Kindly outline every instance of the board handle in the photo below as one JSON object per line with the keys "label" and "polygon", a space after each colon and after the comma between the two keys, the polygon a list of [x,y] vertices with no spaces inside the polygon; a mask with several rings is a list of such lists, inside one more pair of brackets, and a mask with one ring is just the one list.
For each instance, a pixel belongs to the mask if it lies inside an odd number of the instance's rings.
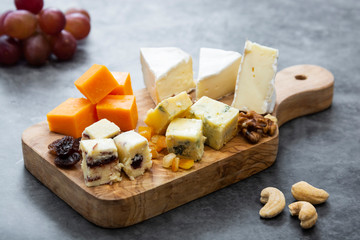
{"label": "board handle", "polygon": [[273,113],[278,119],[278,124],[279,126],[295,118],[324,110],[332,105],[334,82],[334,77],[332,73],[326,69],[319,66],[311,65],[296,65],[284,69],[278,72],[275,79],[276,97],[276,104]]}

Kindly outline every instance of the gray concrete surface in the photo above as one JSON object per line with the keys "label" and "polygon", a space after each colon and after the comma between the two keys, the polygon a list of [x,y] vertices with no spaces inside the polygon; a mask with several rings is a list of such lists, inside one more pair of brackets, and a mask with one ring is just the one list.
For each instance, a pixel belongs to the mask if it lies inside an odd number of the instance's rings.
{"label": "gray concrete surface", "polygon": [[[360,122],[359,118],[360,66],[360,2],[355,0],[344,1],[338,0],[321,1],[317,0],[293,1],[278,0],[272,1],[197,1],[144,1],[46,0],[45,7],[53,6],[65,10],[69,7],[78,6],[88,9],[92,19],[92,31],[87,39],[79,43],[78,50],[73,60],[68,62],[51,61],[41,68],[34,68],[22,63],[14,67],[0,67],[0,154],[2,183],[0,189],[0,239],[226,239],[359,239],[360,233],[359,207],[360,191]],[[199,47],[210,47],[242,51],[246,38],[280,50],[279,69],[298,64],[316,64],[328,69],[335,75],[335,89],[332,107],[323,112],[299,118],[280,127],[280,140],[278,156],[274,165],[268,169],[247,179],[134,226],[112,230],[99,228],[86,220],[37,180],[24,168],[21,146],[21,134],[27,127],[44,120],[47,112],[69,97],[81,96],[72,83],[94,63],[104,64],[111,70],[131,72],[134,89],[144,88],[139,59],[139,47],[174,46],[182,48],[193,56],[195,73],[198,66]],[[297,219],[290,216],[287,209],[275,219],[267,220],[261,219],[258,214],[260,208],[259,195],[262,188],[273,185],[284,191],[287,203],[294,201],[290,192],[291,184],[303,179],[330,192],[329,202],[317,207],[319,219],[315,227],[309,230],[302,230]],[[13,0],[1,0],[0,13],[13,7]]]}

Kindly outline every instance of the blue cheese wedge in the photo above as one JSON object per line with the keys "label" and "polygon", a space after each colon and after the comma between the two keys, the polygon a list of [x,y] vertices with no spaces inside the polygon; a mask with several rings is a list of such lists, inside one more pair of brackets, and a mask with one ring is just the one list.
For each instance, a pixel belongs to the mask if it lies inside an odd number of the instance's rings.
{"label": "blue cheese wedge", "polygon": [[192,159],[198,162],[202,158],[204,151],[204,142],[206,138],[203,135],[203,125],[201,120],[196,119],[176,118],[169,125],[166,132],[166,140],[168,152],[174,153],[179,156]]}
{"label": "blue cheese wedge", "polygon": [[184,91],[188,92],[195,88],[195,83],[193,77],[192,59],[190,55],[179,48],[171,47],[165,47],[161,48],[140,48],[140,58],[143,76],[145,85],[153,100],[156,104],[165,99]]}
{"label": "blue cheese wedge", "polygon": [[137,133],[133,131],[129,131],[120,134],[116,137],[114,139],[115,144],[118,149],[118,153],[120,161],[123,165],[123,170],[132,181],[137,177],[144,174],[147,169],[151,169],[152,165],[152,155],[150,151],[148,140],[144,137]]}
{"label": "blue cheese wedge", "polygon": [[90,187],[105,184],[110,184],[121,181],[121,173],[120,173],[122,165],[119,162],[117,149],[113,140],[114,139],[92,139],[90,140],[81,140],[79,148],[82,154],[82,161],[81,166],[83,173],[86,186]]}
{"label": "blue cheese wedge", "polygon": [[153,128],[155,134],[164,134],[168,125],[169,125],[170,121],[177,117],[181,117],[185,112],[192,104],[192,102],[188,94],[185,91],[173,97],[168,98],[162,101],[157,105],[155,109],[151,109],[148,111],[144,121],[147,125]]}
{"label": "blue cheese wedge", "polygon": [[93,124],[85,128],[85,129],[82,134],[82,140],[91,139],[109,138],[113,138],[114,137],[120,133],[120,128],[114,123],[106,119],[101,119]]}
{"label": "blue cheese wedge", "polygon": [[206,144],[215,149],[218,150],[220,149],[237,134],[237,125],[239,113],[239,110],[229,106],[228,105],[218,101],[205,96],[203,96],[194,104],[190,107],[186,115],[187,118],[194,118],[202,120],[204,128],[204,135],[206,139],[205,145]]}
{"label": "blue cheese wedge", "polygon": [[199,70],[198,77],[196,85],[196,98],[199,99],[203,96],[207,96],[213,99],[219,99],[234,92],[237,76],[238,71],[241,60],[241,54],[237,52],[231,51],[226,51],[219,49],[205,48],[201,48],[200,51],[199,66]]}
{"label": "blue cheese wedge", "polygon": [[277,68],[278,50],[264,46],[246,40],[245,48],[237,79],[233,103],[232,106],[243,111],[254,111],[260,114],[271,113],[274,109],[276,98],[274,85]]}

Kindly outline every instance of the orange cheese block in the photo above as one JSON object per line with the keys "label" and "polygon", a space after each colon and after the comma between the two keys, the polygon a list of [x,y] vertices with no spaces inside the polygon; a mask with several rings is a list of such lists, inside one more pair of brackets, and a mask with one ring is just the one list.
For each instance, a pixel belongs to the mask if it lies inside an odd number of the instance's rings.
{"label": "orange cheese block", "polygon": [[90,101],[84,98],[70,98],[52,110],[47,114],[47,119],[49,126],[50,131],[51,131],[71,136],[76,138],[81,137],[82,133],[86,127],[92,124],[97,121],[96,108]]}
{"label": "orange cheese block", "polygon": [[118,86],[109,94],[113,95],[133,95],[133,90],[132,90],[130,74],[129,72],[111,72],[114,77],[117,81],[118,82]]}
{"label": "orange cheese block", "polygon": [[91,68],[86,71],[83,75],[74,82],[75,85],[79,90],[91,103],[95,104],[97,103],[106,96],[112,91],[119,85],[117,81],[111,73],[106,66],[102,65],[94,64]]}
{"label": "orange cheese block", "polygon": [[138,115],[136,101],[135,96],[131,95],[108,95],[96,105],[97,114],[99,119],[107,118],[108,120],[113,122],[120,127],[121,131],[126,131],[131,130],[136,128],[137,123],[138,119]]}

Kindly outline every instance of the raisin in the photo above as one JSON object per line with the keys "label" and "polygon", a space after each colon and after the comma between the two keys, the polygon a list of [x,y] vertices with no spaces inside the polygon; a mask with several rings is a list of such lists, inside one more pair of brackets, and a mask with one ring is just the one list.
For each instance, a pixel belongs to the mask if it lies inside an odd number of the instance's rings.
{"label": "raisin", "polygon": [[131,167],[134,169],[140,168],[143,161],[143,156],[139,154],[136,154],[132,160]]}
{"label": "raisin", "polygon": [[74,152],[73,149],[74,144],[75,140],[73,137],[69,136],[66,136],[61,139],[55,141],[48,146],[49,149],[51,153],[55,153],[55,155],[62,157],[68,156]]}
{"label": "raisin", "polygon": [[60,143],[61,141],[61,139],[58,139],[56,140],[50,144],[49,143],[48,148],[51,154],[56,155],[57,155],[57,150],[56,150],[58,145],[62,143]]}
{"label": "raisin", "polygon": [[78,152],[75,152],[71,154],[71,155],[63,157],[59,156],[56,157],[54,163],[55,161],[55,165],[62,168],[69,168],[75,165],[80,160],[81,156]]}
{"label": "raisin", "polygon": [[57,140],[56,140],[47,146],[51,154],[53,154],[57,156],[54,161],[56,166],[63,168],[69,168],[76,164],[76,163],[80,161],[81,157],[81,155],[79,152],[79,146],[81,138],[74,139],[74,138],[70,136],[66,136],[62,138]]}
{"label": "raisin", "polygon": [[72,148],[74,152],[79,152],[79,147],[81,139],[81,137],[79,138],[74,139],[74,143]]}

